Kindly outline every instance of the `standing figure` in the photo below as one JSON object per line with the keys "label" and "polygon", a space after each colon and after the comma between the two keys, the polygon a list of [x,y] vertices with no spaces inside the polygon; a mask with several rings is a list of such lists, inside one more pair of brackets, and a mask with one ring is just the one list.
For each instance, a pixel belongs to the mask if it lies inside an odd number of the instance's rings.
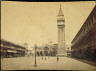
{"label": "standing figure", "polygon": [[43,57],[42,55],[42,59],[43,61]]}
{"label": "standing figure", "polygon": [[59,61],[59,57],[57,57],[57,63]]}

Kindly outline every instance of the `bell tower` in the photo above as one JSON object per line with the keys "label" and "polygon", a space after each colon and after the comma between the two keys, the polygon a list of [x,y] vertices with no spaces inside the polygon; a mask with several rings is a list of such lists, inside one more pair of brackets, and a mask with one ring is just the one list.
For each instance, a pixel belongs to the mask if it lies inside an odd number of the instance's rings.
{"label": "bell tower", "polygon": [[58,55],[62,55],[65,54],[65,19],[61,8],[61,4],[60,7],[59,12],[57,16],[57,21],[58,33]]}

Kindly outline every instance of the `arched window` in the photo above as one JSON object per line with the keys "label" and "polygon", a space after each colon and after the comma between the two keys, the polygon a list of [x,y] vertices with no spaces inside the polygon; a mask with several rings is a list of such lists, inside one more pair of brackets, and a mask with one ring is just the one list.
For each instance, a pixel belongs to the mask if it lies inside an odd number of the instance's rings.
{"label": "arched window", "polygon": [[85,35],[86,30],[85,25],[84,23],[83,31],[83,35]]}
{"label": "arched window", "polygon": [[90,19],[90,24],[91,28],[93,26],[93,22],[91,17]]}
{"label": "arched window", "polygon": [[90,18],[87,24],[88,32],[90,29],[91,25]]}
{"label": "arched window", "polygon": [[95,24],[96,20],[96,18],[94,14],[93,16],[93,24]]}
{"label": "arched window", "polygon": [[88,30],[88,21],[85,26],[86,32],[87,34]]}

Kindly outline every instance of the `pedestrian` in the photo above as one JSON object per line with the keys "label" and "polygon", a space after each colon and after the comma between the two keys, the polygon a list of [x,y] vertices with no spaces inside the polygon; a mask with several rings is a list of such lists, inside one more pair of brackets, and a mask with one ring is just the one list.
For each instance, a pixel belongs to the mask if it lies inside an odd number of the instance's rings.
{"label": "pedestrian", "polygon": [[43,57],[42,55],[42,59],[43,61]]}
{"label": "pedestrian", "polygon": [[57,63],[59,61],[59,57],[57,57]]}

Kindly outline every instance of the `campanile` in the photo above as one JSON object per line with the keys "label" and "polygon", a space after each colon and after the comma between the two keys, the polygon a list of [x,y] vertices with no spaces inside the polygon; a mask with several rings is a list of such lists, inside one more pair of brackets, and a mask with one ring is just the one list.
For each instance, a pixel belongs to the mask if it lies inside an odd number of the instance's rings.
{"label": "campanile", "polygon": [[61,4],[60,7],[59,12],[57,16],[57,21],[58,33],[58,53],[59,55],[62,54],[60,55],[65,54],[65,20],[64,15],[61,8]]}

